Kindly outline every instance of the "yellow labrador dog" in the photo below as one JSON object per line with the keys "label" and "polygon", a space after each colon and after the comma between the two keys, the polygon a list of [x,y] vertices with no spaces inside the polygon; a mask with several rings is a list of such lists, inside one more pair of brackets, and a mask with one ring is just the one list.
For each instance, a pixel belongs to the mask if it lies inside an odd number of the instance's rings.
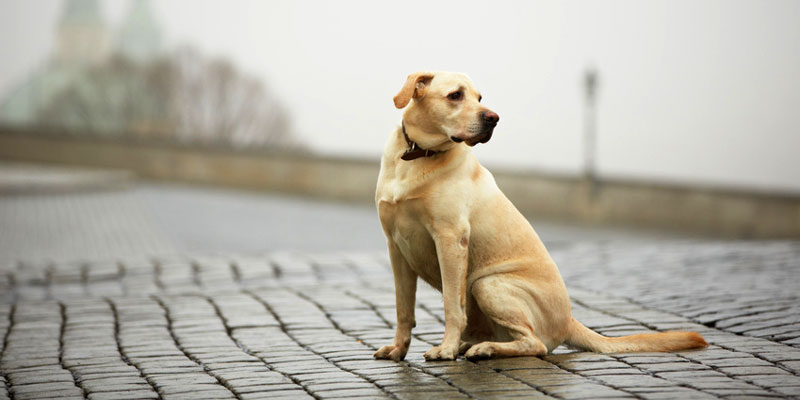
{"label": "yellow labrador dog", "polygon": [[569,297],[557,267],[532,227],[498,188],[492,176],[472,155],[470,147],[489,141],[499,119],[498,115],[481,104],[481,94],[465,74],[445,72],[420,72],[410,75],[393,102],[397,108],[405,108],[402,125],[391,134],[383,155],[375,199],[386,238],[394,276],[396,295],[397,329],[393,343],[378,350],[373,357],[383,359],[402,360],[407,353],[415,320],[414,315],[417,276],[444,294],[445,332],[442,343],[425,353],[425,360],[451,360],[462,354],[471,359],[499,356],[544,355],[562,343],[581,349],[600,352],[653,351],[674,351],[708,346],[696,332],[665,332],[612,338],[599,335],[572,318]]}

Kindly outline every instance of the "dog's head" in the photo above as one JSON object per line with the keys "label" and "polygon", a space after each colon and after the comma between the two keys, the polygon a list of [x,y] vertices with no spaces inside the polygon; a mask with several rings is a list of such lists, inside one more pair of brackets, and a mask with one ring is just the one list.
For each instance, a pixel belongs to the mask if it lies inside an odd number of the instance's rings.
{"label": "dog's head", "polygon": [[404,114],[405,125],[416,127],[415,135],[412,139],[421,145],[430,148],[440,147],[444,144],[451,142],[459,143],[463,142],[470,146],[488,142],[500,118],[497,114],[480,104],[482,96],[476,88],[469,77],[464,74],[447,72],[418,72],[410,75],[400,91],[394,98],[394,106],[401,109],[408,106]]}

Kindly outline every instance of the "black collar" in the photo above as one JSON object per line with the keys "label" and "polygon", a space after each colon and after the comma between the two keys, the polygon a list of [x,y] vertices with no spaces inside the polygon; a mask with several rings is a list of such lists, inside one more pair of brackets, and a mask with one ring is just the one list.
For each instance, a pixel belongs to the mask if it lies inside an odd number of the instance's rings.
{"label": "black collar", "polygon": [[409,147],[401,157],[402,160],[408,161],[416,159],[422,157],[430,157],[441,153],[441,151],[436,151],[423,149],[419,147],[416,143],[411,140],[407,134],[403,120],[401,124],[403,134],[407,143]]}

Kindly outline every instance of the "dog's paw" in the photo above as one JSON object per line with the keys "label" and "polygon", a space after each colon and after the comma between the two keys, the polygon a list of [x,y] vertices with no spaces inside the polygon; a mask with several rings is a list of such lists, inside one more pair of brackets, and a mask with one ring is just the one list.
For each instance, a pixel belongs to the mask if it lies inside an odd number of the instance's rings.
{"label": "dog's paw", "polygon": [[424,357],[426,361],[451,360],[455,360],[458,354],[458,347],[453,347],[435,346],[425,353]]}
{"label": "dog's paw", "polygon": [[407,354],[408,348],[404,347],[391,345],[387,345],[382,347],[372,355],[376,359],[390,359],[396,361],[402,361]]}
{"label": "dog's paw", "polygon": [[490,344],[484,343],[480,343],[470,347],[467,351],[464,356],[469,360],[474,360],[487,359],[492,357],[495,353],[495,348]]}

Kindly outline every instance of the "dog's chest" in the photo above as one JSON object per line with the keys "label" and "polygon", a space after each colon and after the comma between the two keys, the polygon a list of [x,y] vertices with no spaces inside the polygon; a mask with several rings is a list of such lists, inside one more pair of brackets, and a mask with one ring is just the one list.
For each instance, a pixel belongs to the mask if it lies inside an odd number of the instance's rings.
{"label": "dog's chest", "polygon": [[391,240],[407,262],[410,268],[425,281],[437,288],[441,288],[441,279],[435,245],[430,234],[417,215],[416,205],[411,202],[399,202],[395,203],[385,202],[379,202],[379,213],[389,240]]}

